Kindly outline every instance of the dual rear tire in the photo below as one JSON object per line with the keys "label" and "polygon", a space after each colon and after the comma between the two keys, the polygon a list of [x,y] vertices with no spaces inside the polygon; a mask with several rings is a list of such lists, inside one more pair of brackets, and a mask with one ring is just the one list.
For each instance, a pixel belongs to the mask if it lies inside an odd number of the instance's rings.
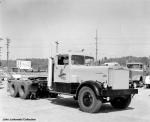
{"label": "dual rear tire", "polygon": [[26,84],[28,83],[22,82],[10,82],[9,84],[8,82],[8,87],[10,95],[10,96],[15,97],[19,97],[23,99],[28,99],[30,97],[30,93],[31,93],[29,89],[30,89],[30,85]]}
{"label": "dual rear tire", "polygon": [[14,97],[18,97],[19,96],[18,87],[18,83],[13,82],[9,82],[11,83],[8,83],[8,87],[10,96]]}
{"label": "dual rear tire", "polygon": [[30,89],[30,85],[26,84],[28,83],[21,82],[23,83],[20,83],[18,90],[20,98],[24,99],[28,99],[29,98],[31,93],[29,89]]}

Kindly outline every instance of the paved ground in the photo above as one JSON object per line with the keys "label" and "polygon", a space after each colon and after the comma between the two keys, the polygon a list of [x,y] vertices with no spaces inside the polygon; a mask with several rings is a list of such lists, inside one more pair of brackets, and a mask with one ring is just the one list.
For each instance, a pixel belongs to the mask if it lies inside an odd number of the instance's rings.
{"label": "paved ground", "polygon": [[146,89],[142,88],[139,89],[139,94],[134,97],[131,104],[130,105],[127,109],[123,110],[117,110],[113,108],[108,104],[104,104],[99,112],[100,113],[93,114],[85,113],[80,111],[79,108],[78,103],[71,98],[73,97],[61,96],[60,95],[59,99],[50,99],[52,98],[33,100],[23,100],[19,98],[13,98],[8,95],[6,88],[6,84],[2,84],[4,85],[0,85],[0,121],[9,120],[17,122],[16,121],[12,119],[21,119],[21,121],[26,121],[47,122],[97,122],[150,122],[150,89]]}

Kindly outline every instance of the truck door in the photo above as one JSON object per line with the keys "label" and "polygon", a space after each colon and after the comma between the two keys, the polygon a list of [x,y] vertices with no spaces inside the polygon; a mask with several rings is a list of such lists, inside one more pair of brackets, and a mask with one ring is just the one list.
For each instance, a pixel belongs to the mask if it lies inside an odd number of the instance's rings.
{"label": "truck door", "polygon": [[67,55],[58,55],[56,59],[56,63],[54,64],[56,64],[54,70],[54,82],[57,83],[68,83],[69,81],[69,56]]}

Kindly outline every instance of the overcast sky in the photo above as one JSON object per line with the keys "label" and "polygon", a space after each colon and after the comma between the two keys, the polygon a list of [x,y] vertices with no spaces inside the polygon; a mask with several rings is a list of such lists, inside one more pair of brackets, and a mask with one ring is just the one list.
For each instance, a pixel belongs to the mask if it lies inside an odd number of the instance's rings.
{"label": "overcast sky", "polygon": [[[49,55],[51,44],[53,48],[53,53],[55,50],[55,41],[59,41],[59,51],[66,50],[72,50],[76,51],[84,48],[86,52],[91,54],[95,57],[95,38],[96,28],[98,31],[98,57],[116,57],[132,55],[133,56],[150,56],[150,1],[148,0],[1,0],[0,7],[0,37],[5,38],[11,38],[10,49],[10,59],[23,58],[47,58]],[[3,48],[2,58],[6,58],[6,49],[5,41],[1,41],[0,44]]]}

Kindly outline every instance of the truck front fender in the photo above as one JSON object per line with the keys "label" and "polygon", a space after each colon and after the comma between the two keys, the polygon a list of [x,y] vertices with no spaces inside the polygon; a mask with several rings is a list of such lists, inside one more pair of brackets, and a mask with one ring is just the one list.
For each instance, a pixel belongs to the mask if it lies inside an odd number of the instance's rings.
{"label": "truck front fender", "polygon": [[78,97],[79,92],[82,87],[86,86],[92,89],[94,92],[97,98],[99,99],[101,95],[102,89],[102,83],[101,83],[97,81],[84,81],[86,82],[82,82],[77,89],[75,98],[77,99]]}

